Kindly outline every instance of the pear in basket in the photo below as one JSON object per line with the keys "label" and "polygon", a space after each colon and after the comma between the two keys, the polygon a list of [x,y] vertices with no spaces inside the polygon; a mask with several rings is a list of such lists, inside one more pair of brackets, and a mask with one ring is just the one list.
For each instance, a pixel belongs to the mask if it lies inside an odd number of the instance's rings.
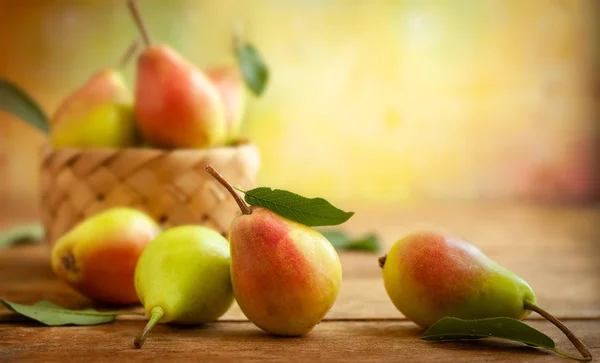
{"label": "pear in basket", "polygon": [[170,47],[160,44],[151,44],[140,15],[134,1],[129,1],[129,6],[143,36],[145,48],[138,57],[135,97],[135,115],[138,126],[145,140],[151,145],[163,148],[206,148],[223,145],[226,134],[226,121],[224,101],[212,81],[200,70]]}
{"label": "pear in basket", "polygon": [[[79,148],[100,147],[110,147],[115,148],[131,146],[135,144],[138,137],[134,116],[131,95],[125,84],[122,74],[117,68],[106,68],[97,72],[85,83],[64,101],[53,116],[51,122],[51,134],[52,144],[56,147],[75,147]],[[121,62],[121,66],[124,66],[137,47],[136,41],[129,49]]]}
{"label": "pear in basket", "polygon": [[207,76],[216,86],[224,102],[226,114],[226,143],[231,143],[237,141],[240,135],[247,97],[243,78],[240,70],[237,64],[232,61],[208,68],[206,71]]}

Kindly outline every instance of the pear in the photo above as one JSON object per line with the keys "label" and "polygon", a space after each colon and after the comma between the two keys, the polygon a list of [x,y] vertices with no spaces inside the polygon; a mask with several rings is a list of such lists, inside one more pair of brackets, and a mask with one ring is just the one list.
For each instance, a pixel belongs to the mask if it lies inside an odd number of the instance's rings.
{"label": "pear", "polygon": [[129,5],[147,46],[138,58],[135,97],[135,116],[140,130],[146,141],[155,146],[165,148],[205,148],[217,146],[224,142],[226,130],[226,118],[224,102],[217,88],[204,73],[172,49],[164,45],[152,45],[134,1],[130,0]]}
{"label": "pear", "polygon": [[[97,72],[61,104],[53,116],[51,122],[51,139],[54,146],[58,148],[65,147],[77,147],[81,148],[96,147],[111,147],[116,148],[132,146],[136,144],[138,137],[134,115],[132,98],[119,69],[107,67]],[[124,66],[137,47],[136,41],[129,48],[121,61],[120,67]]]}
{"label": "pear", "polygon": [[130,304],[139,302],[134,285],[134,275],[137,262],[145,247],[159,233],[160,229],[156,222],[142,212],[128,208],[113,208],[95,215],[83,221],[57,240],[52,250],[51,257],[52,269],[59,278],[86,296],[96,301],[115,304]]}
{"label": "pear", "polygon": [[141,348],[149,333],[156,323],[197,324],[216,320],[226,312],[233,303],[233,294],[230,277],[229,243],[220,233],[207,227],[187,225],[172,228],[163,232],[149,244],[140,258],[135,273],[135,288],[149,318],[149,322],[134,342],[135,348]]}
{"label": "pear", "polygon": [[576,335],[557,318],[537,305],[535,295],[531,287],[520,277],[492,260],[471,244],[461,239],[435,232],[422,231],[410,234],[397,241],[392,247],[387,255],[380,258],[379,263],[383,270],[383,277],[386,290],[390,298],[399,311],[418,325],[427,328],[443,317],[454,317],[468,320],[475,319],[505,317],[521,320],[534,311],[542,316],[561,330],[581,354],[583,358],[576,357],[553,348],[556,353],[581,361],[588,361],[592,359],[590,351]]}
{"label": "pear", "polygon": [[212,67],[206,70],[206,74],[217,88],[224,102],[226,114],[226,143],[233,143],[237,141],[240,135],[243,118],[247,99],[247,95],[244,84],[244,81],[240,70],[236,64],[232,62],[228,62],[217,66]]}
{"label": "pear", "polygon": [[232,222],[229,234],[231,257],[231,275],[234,294],[239,306],[248,319],[260,328],[271,334],[285,336],[298,336],[308,333],[329,311],[336,299],[342,279],[341,263],[335,250],[325,237],[313,229],[280,216],[265,208],[247,206],[231,185],[211,166],[207,166],[206,170],[221,183],[232,195],[244,213]]}
{"label": "pear", "polygon": [[521,278],[492,260],[471,244],[460,239],[433,232],[416,232],[406,236],[395,243],[386,257],[380,260],[383,270],[383,277],[386,290],[390,298],[398,310],[415,323],[423,327],[428,327],[443,317],[450,316],[465,319],[504,317],[524,319],[532,311],[525,308],[525,303],[534,304],[536,299],[532,288]]}

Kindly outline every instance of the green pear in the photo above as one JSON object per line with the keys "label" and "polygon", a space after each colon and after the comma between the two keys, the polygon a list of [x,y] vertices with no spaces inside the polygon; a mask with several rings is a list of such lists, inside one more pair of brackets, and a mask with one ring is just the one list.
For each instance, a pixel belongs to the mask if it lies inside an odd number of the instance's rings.
{"label": "green pear", "polygon": [[523,319],[532,311],[525,308],[525,303],[534,304],[536,299],[532,288],[521,278],[489,258],[473,245],[460,239],[432,232],[417,232],[406,236],[395,243],[386,257],[380,259],[386,291],[397,309],[409,319],[423,327],[428,327],[440,319],[449,316],[465,319],[504,317]]}
{"label": "green pear", "polygon": [[98,147],[117,148],[134,146],[138,143],[139,135],[134,117],[134,111],[131,93],[126,86],[121,70],[136,52],[138,47],[137,39],[129,46],[119,63],[118,67],[113,68],[107,67],[95,73],[82,85],[64,100],[51,119],[51,139],[54,147],[74,147],[79,148]]}
{"label": "green pear", "polygon": [[232,222],[229,234],[231,254],[231,276],[236,301],[248,319],[260,328],[271,334],[285,336],[298,336],[310,332],[321,320],[333,305],[338,294],[342,278],[342,270],[339,258],[334,248],[323,235],[311,228],[283,217],[267,209],[259,207],[249,207],[222,176],[211,167],[207,165],[207,171],[223,184],[236,200],[243,213]]}
{"label": "green pear", "polygon": [[226,312],[233,303],[233,294],[230,276],[229,243],[222,235],[210,228],[199,226],[180,226],[166,230],[149,243],[139,259],[135,273],[135,288],[150,320],[143,331],[134,341],[135,347],[141,348],[149,332],[156,323],[197,324],[216,320]]}

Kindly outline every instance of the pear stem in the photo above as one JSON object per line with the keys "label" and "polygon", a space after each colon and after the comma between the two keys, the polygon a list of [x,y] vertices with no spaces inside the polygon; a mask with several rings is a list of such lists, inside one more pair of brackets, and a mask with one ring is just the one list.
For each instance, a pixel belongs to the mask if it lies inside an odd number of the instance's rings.
{"label": "pear stem", "polygon": [[128,0],[128,6],[133,16],[137,26],[142,36],[143,41],[146,47],[150,47],[151,43],[150,37],[146,27],[144,23],[140,12],[135,1],[136,0]]}
{"label": "pear stem", "polygon": [[138,49],[140,43],[139,39],[137,39],[131,43],[122,57],[119,63],[118,68],[124,68],[129,62]]}
{"label": "pear stem", "polygon": [[234,54],[236,54],[238,49],[241,47],[242,41],[242,27],[240,23],[236,23],[233,27],[233,48]]}
{"label": "pear stem", "polygon": [[164,313],[163,307],[156,306],[151,309],[150,318],[147,324],[140,334],[136,337],[134,341],[134,345],[137,349],[141,348],[145,341],[150,331],[159,321],[163,317]]}
{"label": "pear stem", "polygon": [[379,258],[378,257],[379,267],[382,268],[383,268],[385,264],[387,258],[387,254],[383,256]]}
{"label": "pear stem", "polygon": [[559,320],[551,314],[540,307],[529,301],[525,299],[524,304],[524,308],[528,310],[534,311],[549,321],[553,324],[564,333],[571,342],[584,358],[575,357],[562,352],[557,350],[554,350],[558,353],[577,360],[588,361],[592,359],[592,356],[588,349],[583,342],[576,337],[574,333]]}
{"label": "pear stem", "polygon": [[248,215],[252,213],[251,209],[244,201],[241,197],[235,190],[231,184],[218,172],[210,165],[206,165],[205,170],[210,174],[224,187],[229,191],[238,205],[243,214]]}

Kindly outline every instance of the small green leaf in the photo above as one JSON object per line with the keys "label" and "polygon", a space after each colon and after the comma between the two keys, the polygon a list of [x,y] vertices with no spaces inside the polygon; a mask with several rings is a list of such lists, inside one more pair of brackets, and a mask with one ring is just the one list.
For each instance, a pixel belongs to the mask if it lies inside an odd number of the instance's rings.
{"label": "small green leaf", "polygon": [[42,110],[38,103],[19,87],[13,83],[5,79],[0,79],[0,109],[25,121],[47,134],[49,133],[49,122],[47,117]]}
{"label": "small green leaf", "polygon": [[13,245],[29,244],[33,244],[38,243],[44,238],[45,232],[43,226],[39,224],[32,224],[30,225],[25,225],[14,227],[1,233],[0,234],[0,248],[9,247]]}
{"label": "small green leaf", "polygon": [[337,225],[346,222],[355,212],[345,212],[335,207],[323,198],[307,198],[288,191],[264,187],[260,187],[251,190],[245,191],[245,201],[251,205],[263,207],[272,211],[283,217],[287,218],[308,226],[322,226]]}
{"label": "small green leaf", "polygon": [[330,242],[334,248],[341,250],[350,250],[363,251],[376,252],[380,250],[381,242],[376,234],[369,234],[360,238],[354,239],[344,232],[337,230],[324,230],[320,231]]}
{"label": "small green leaf", "polygon": [[269,71],[257,49],[251,43],[240,43],[236,45],[235,53],[236,58],[247,86],[256,96],[260,96],[266,87],[269,79]]}
{"label": "small green leaf", "polygon": [[32,305],[24,305],[0,299],[0,303],[15,312],[49,326],[74,325],[97,325],[112,322],[119,315],[140,315],[142,313],[127,311],[99,312],[93,309],[73,310],[66,309],[52,302],[44,300],[38,302]]}

